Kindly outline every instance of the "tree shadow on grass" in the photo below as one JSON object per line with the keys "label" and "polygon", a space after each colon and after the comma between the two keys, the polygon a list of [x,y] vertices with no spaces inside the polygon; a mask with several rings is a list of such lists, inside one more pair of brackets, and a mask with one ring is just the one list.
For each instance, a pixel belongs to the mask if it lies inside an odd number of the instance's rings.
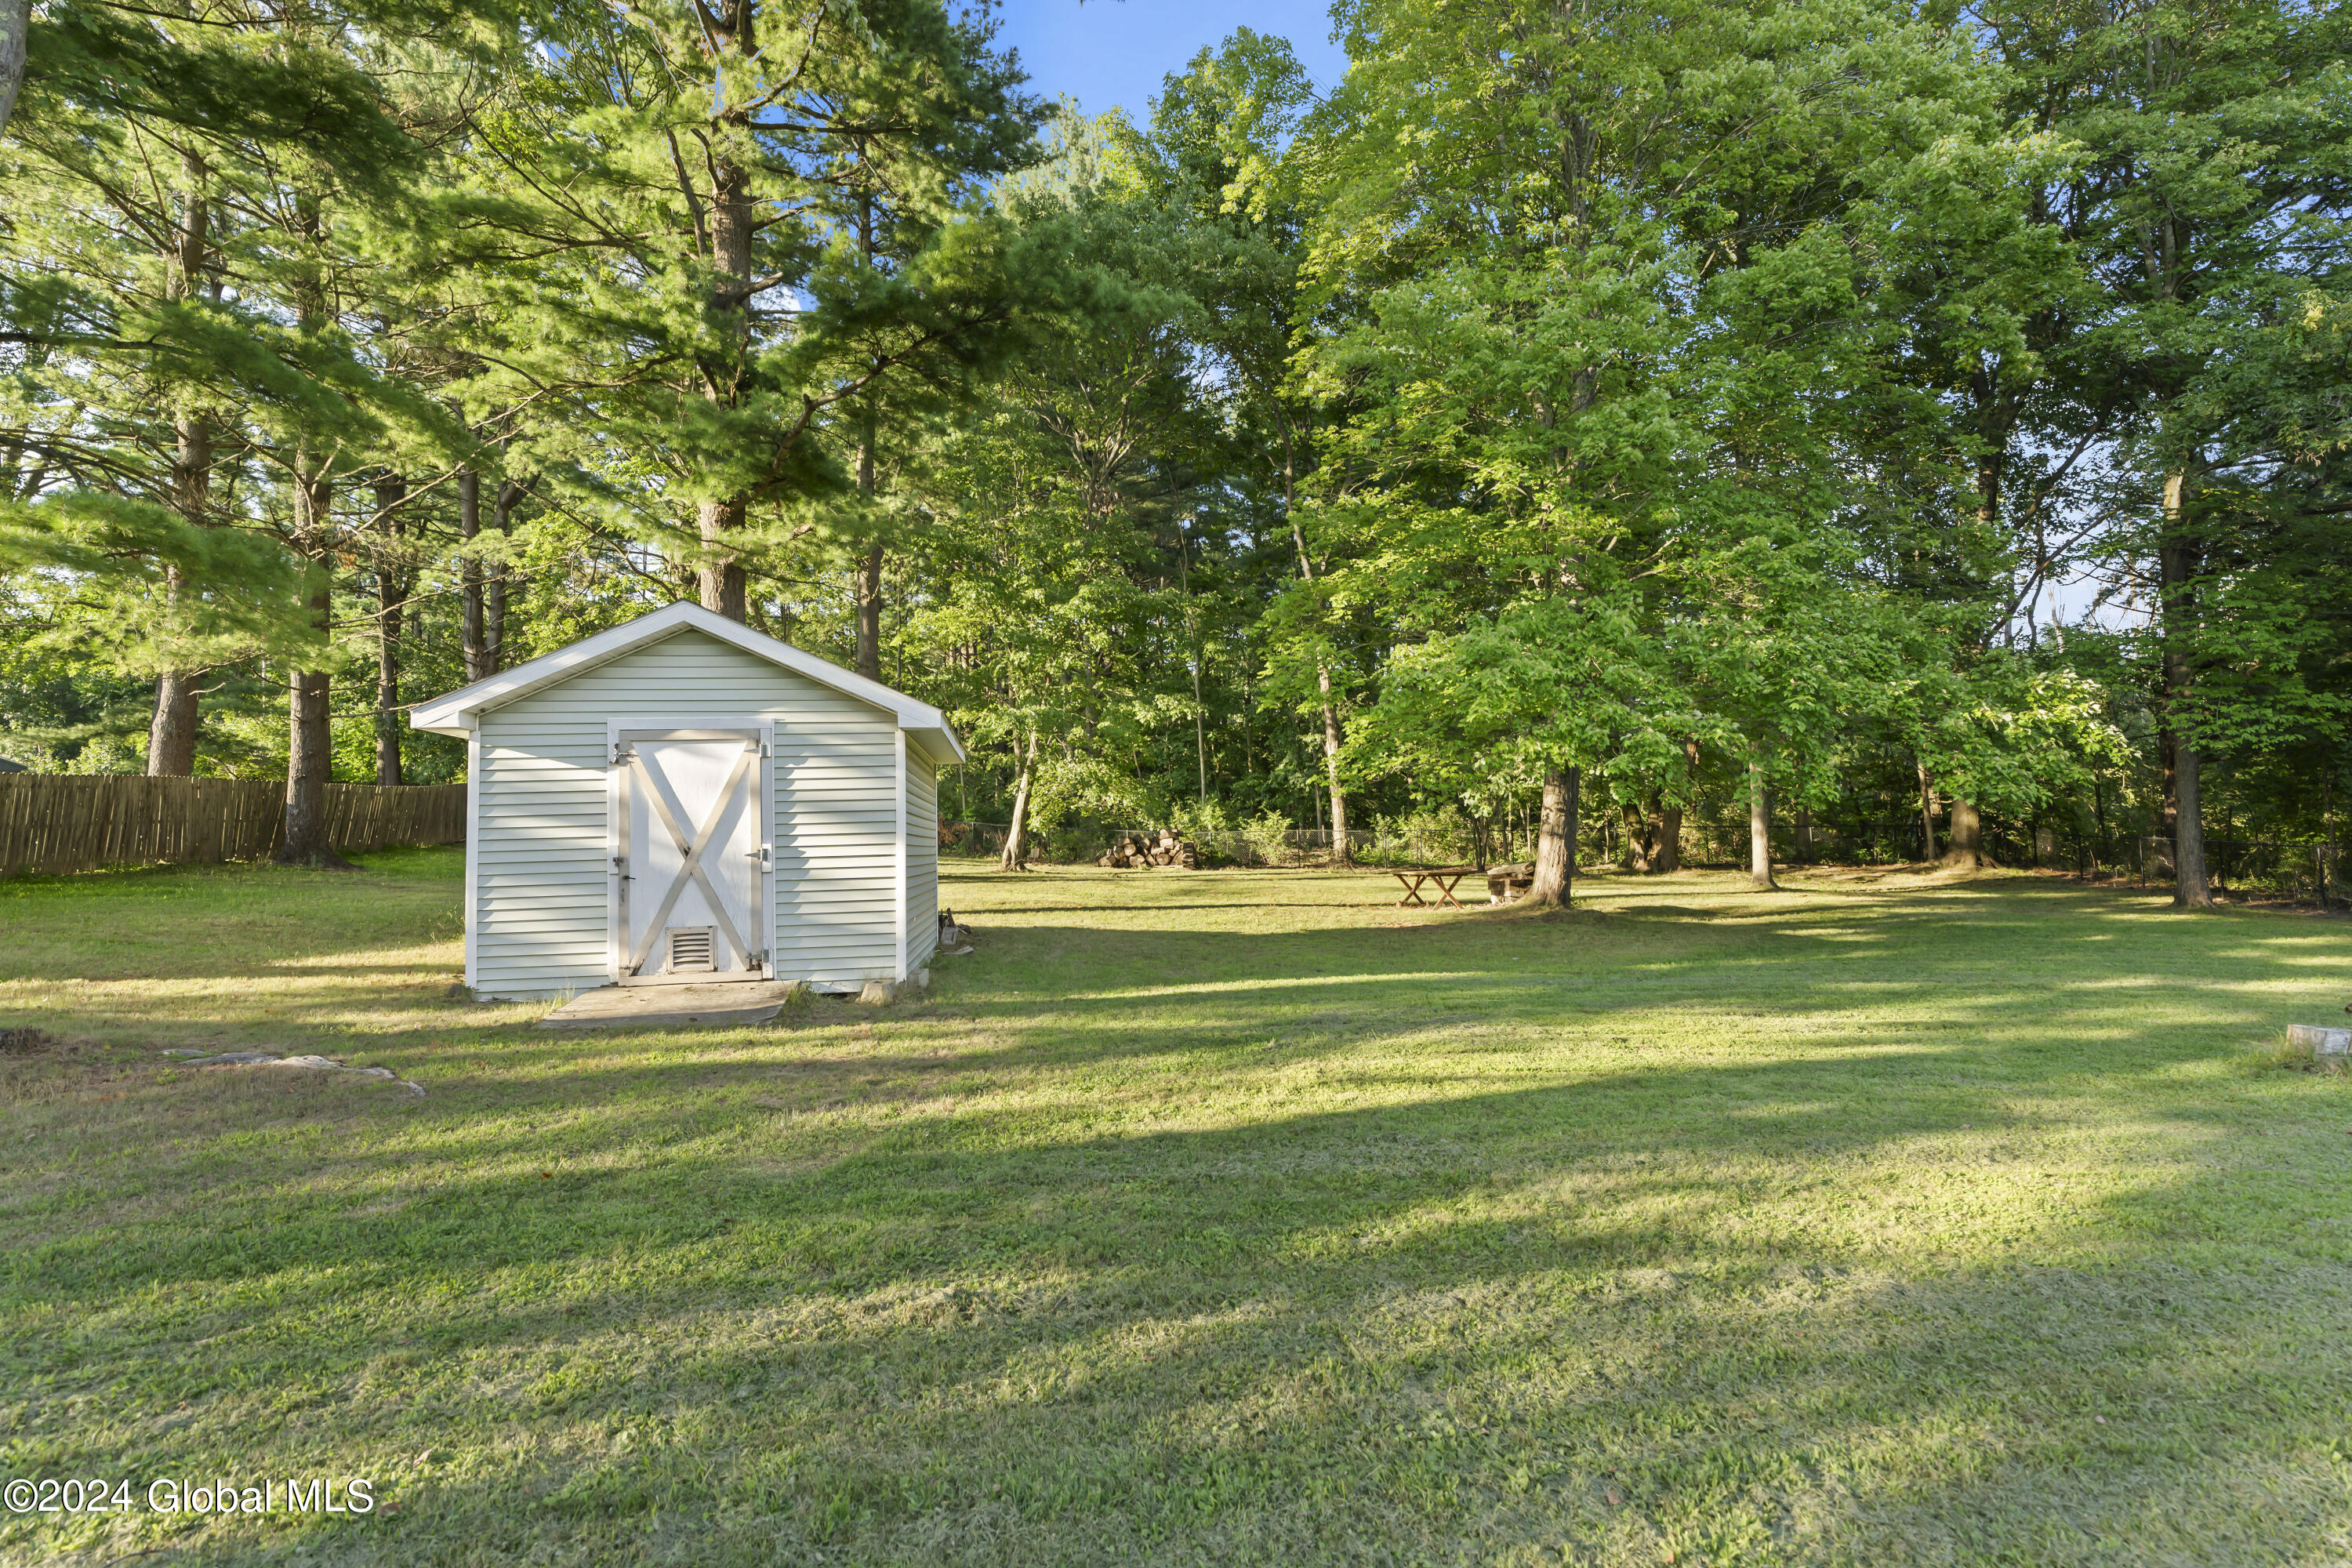
{"label": "tree shadow on grass", "polygon": [[[362,1469],[454,1443],[464,1467],[394,1470],[403,1513],[375,1532],[220,1533],[220,1557],[364,1562],[641,1561],[684,1530],[695,1561],[1078,1561],[1220,1551],[1244,1561],[1490,1560],[1506,1546],[1570,1543],[1590,1555],[1873,1561],[2228,1562],[2319,1549],[2336,1526],[2321,1441],[2347,1414],[2340,1244],[2320,1247],[2264,1202],[2294,1173],[2210,1168],[2112,1183],[2079,1213],[2004,1231],[1999,1205],[1917,1149],[1949,1138],[1954,1104],[1923,1094],[1826,1100],[1818,1064],[1713,1067],[1269,1119],[1248,1126],[1092,1136],[1017,1109],[874,1131],[824,1162],[778,1171],[772,1147],[683,1145],[648,1170],[449,1181],[387,1215],[288,1190],[243,1225],[205,1211],[45,1251],[9,1292],[69,1298],[81,1328],[11,1352],[47,1398],[21,1436],[43,1461],[156,1471],[235,1461],[235,1424],[144,1434],[107,1450],[81,1444],[56,1397],[85,1389],[142,1418],[181,1404],[250,1408],[291,1386],[334,1416],[325,1449]],[[1860,1167],[1944,1177],[1930,1204],[1839,1179]]]}
{"label": "tree shadow on grass", "polygon": [[[2099,989],[2158,968],[2206,1008],[2190,1026],[2101,997],[2099,1033],[2041,974],[2056,958],[1990,940],[1994,922],[1904,931],[1922,953],[1917,984],[1851,985],[1836,942],[1795,931],[1720,940],[1625,920],[1553,925],[1485,950],[1450,934],[1400,974],[1387,933],[1186,934],[1211,976],[1157,1004],[1129,980],[1161,934],[1029,927],[861,1042],[822,1029],[661,1041],[491,1037],[447,1049],[494,1066],[406,1107],[367,1102],[328,1126],[239,1128],[198,1166],[136,1180],[134,1158],[184,1131],[149,1097],[105,1111],[52,1207],[13,1215],[5,1294],[19,1460],[153,1473],[254,1456],[390,1476],[404,1510],[367,1531],[214,1527],[184,1561],[693,1561],[1487,1560],[1566,1542],[1590,1559],[1938,1561],[2230,1563],[2324,1550],[2342,1513],[2321,1443],[2346,1417],[2342,1234],[2339,1132],[2320,1126],[2274,1137],[2244,1105],[2174,1072],[2275,1005],[2253,985],[2314,978],[2301,961],[2217,956],[2208,933],[2066,962],[2070,984]],[[1665,1015],[1677,1054],[1645,1058],[1641,1027]],[[1592,952],[1666,970],[1580,973]],[[1063,974],[1040,976],[1030,939],[1066,949]],[[957,1009],[983,1015],[989,1034],[959,1041]]]}

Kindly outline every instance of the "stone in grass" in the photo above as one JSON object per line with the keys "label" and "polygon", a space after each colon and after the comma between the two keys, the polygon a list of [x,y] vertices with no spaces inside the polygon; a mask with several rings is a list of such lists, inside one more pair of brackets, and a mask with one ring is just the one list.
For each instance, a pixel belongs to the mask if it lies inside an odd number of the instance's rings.
{"label": "stone in grass", "polygon": [[2352,1028],[2294,1025],[2288,1027],[2288,1041],[2291,1047],[2307,1052],[2315,1058],[2352,1058]]}
{"label": "stone in grass", "polygon": [[888,1005],[903,994],[917,993],[929,989],[929,976],[928,968],[915,970],[904,982],[894,982],[885,979],[874,979],[866,981],[856,1000],[861,1005]]}
{"label": "stone in grass", "polygon": [[247,1051],[227,1053],[180,1060],[178,1066],[268,1066],[312,1070],[352,1073],[394,1083],[421,1097],[426,1093],[420,1084],[399,1079],[392,1069],[379,1066],[356,1068],[315,1054],[281,1058],[268,1052]]}

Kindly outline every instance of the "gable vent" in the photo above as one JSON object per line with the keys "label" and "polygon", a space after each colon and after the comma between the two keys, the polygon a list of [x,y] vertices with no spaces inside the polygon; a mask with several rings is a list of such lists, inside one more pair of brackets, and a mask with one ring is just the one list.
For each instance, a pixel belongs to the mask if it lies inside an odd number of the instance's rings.
{"label": "gable vent", "polygon": [[714,970],[714,927],[693,928],[667,928],[667,971],[674,973]]}

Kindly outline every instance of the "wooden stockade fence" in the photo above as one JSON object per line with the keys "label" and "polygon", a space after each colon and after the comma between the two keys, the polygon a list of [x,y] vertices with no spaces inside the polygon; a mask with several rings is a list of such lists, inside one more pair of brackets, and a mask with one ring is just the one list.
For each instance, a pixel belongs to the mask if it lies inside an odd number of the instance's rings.
{"label": "wooden stockade fence", "polygon": [[[69,873],[115,865],[164,862],[210,862],[266,858],[282,842],[285,785],[283,780],[0,773],[0,875]],[[371,849],[396,844],[432,845],[464,841],[467,786],[460,784],[410,786],[330,784],[324,787],[330,842],[341,848]]]}

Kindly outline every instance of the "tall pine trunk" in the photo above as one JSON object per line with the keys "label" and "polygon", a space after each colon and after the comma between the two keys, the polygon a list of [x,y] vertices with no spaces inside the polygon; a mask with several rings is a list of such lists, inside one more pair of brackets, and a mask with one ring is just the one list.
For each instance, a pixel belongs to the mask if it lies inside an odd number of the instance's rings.
{"label": "tall pine trunk", "polygon": [[410,587],[403,552],[404,527],[399,510],[406,496],[406,481],[396,474],[385,474],[375,482],[378,519],[385,538],[377,573],[377,685],[374,721],[377,784],[395,786],[404,783],[399,689],[403,647],[403,629]]}
{"label": "tall pine trunk", "polygon": [[[878,531],[857,559],[855,569],[854,601],[856,672],[878,682],[882,680],[881,656],[884,543]],[[862,406],[856,482],[872,517],[871,503],[877,492],[876,449],[878,421],[870,399]],[[870,198],[861,210],[860,242],[870,261],[874,252]]]}
{"label": "tall pine trunk", "polygon": [[[289,686],[289,746],[283,840],[276,858],[281,864],[347,868],[349,864],[335,853],[329,840],[323,786],[331,777],[331,676],[326,669],[292,670]],[[306,601],[311,625],[322,647],[331,636],[331,554],[321,547],[314,556],[311,589]],[[331,481],[316,476],[298,485],[298,510],[312,510],[314,516],[323,516]],[[310,509],[299,508],[301,496],[310,497]]]}
{"label": "tall pine trunk", "polygon": [[1536,905],[1565,907],[1571,901],[1581,769],[1571,766],[1549,770],[1544,782],[1532,880],[1526,900]]}
{"label": "tall pine trunk", "polygon": [[472,683],[497,672],[485,640],[484,567],[475,546],[481,531],[480,508],[480,475],[468,466],[457,477],[458,528],[461,542],[459,573],[461,647],[466,679]]}
{"label": "tall pine trunk", "polygon": [[2159,544],[2160,609],[2166,642],[2162,663],[2165,696],[2162,737],[2169,764],[2167,776],[2167,805],[2174,844],[2176,883],[2174,907],[2184,909],[2211,909],[2214,903],[2208,878],[2201,824],[2200,757],[2192,735],[2180,724],[2191,690],[2192,668],[2187,647],[2198,617],[2194,577],[2199,566],[2197,548],[2187,534],[2185,472],[2167,474],[2164,484],[2165,536]]}
{"label": "tall pine trunk", "polygon": [[697,567],[698,598],[703,608],[739,622],[746,618],[747,575],[737,556],[726,552],[732,534],[743,526],[748,512],[743,500],[702,501],[698,508],[698,530],[705,552]]}
{"label": "tall pine trunk", "polygon": [[[289,747],[283,840],[277,858],[279,863],[348,868],[329,842],[323,792],[332,769],[331,673],[325,669],[295,669],[289,679]],[[320,652],[326,652],[333,638],[331,594],[334,554],[331,513],[333,481],[328,458],[320,454],[310,436],[297,437],[292,460],[293,542],[299,552],[312,563],[306,607]],[[310,266],[293,287],[299,328],[306,338],[324,331],[331,320],[324,271],[314,263],[324,233],[321,205],[315,193],[299,192],[295,199],[299,230],[311,248]]]}
{"label": "tall pine trunk", "polygon": [[1025,870],[1025,842],[1026,822],[1038,748],[1038,731],[1033,727],[1025,758],[1020,763],[1015,793],[1005,840],[1000,857],[1000,869],[1005,871]]}
{"label": "tall pine trunk", "polygon": [[[755,221],[753,194],[749,173],[730,158],[715,162],[709,218],[714,276],[712,310],[719,319],[740,321],[747,308]],[[698,529],[701,550],[697,563],[698,597],[702,607],[740,623],[746,619],[747,573],[730,546],[733,535],[743,528],[748,515],[747,498],[740,494],[698,502]],[[704,396],[711,403],[732,406],[740,395],[735,370],[740,360],[730,361],[723,374],[705,373]],[[735,354],[747,358],[751,346],[739,331]],[[730,8],[748,17],[748,5]]]}
{"label": "tall pine trunk", "polygon": [[870,542],[856,563],[855,592],[856,630],[856,671],[877,682],[882,680],[880,641],[881,637],[883,543],[878,537]]}
{"label": "tall pine trunk", "polygon": [[1748,769],[1749,796],[1750,878],[1752,886],[1759,890],[1771,890],[1776,889],[1770,843],[1771,807],[1770,794],[1764,769],[1760,763],[1751,762]]}
{"label": "tall pine trunk", "polygon": [[519,607],[522,584],[509,567],[515,510],[528,492],[530,486],[514,480],[501,480],[494,493],[492,527],[499,536],[499,560],[486,577],[484,598],[484,656],[489,675],[502,672],[512,661],[508,651],[513,645],[510,623]]}
{"label": "tall pine trunk", "polygon": [[148,746],[146,772],[151,776],[190,776],[194,773],[195,747],[200,724],[198,672],[173,668],[159,674]]}
{"label": "tall pine trunk", "polygon": [[31,5],[29,0],[0,0],[0,132],[5,132],[16,100],[27,61]]}
{"label": "tall pine trunk", "polygon": [[[159,673],[145,772],[155,776],[190,776],[194,772],[195,746],[200,726],[199,700],[200,670],[173,667]],[[210,526],[209,494],[214,449],[211,421],[189,387],[174,388],[174,449],[170,492],[173,512],[193,528]],[[205,165],[194,153],[183,154],[184,187],[179,219],[166,259],[166,300],[183,304],[195,296],[209,242],[209,205],[205,195]],[[178,567],[167,567],[165,589],[168,599],[177,602],[186,588]]]}

